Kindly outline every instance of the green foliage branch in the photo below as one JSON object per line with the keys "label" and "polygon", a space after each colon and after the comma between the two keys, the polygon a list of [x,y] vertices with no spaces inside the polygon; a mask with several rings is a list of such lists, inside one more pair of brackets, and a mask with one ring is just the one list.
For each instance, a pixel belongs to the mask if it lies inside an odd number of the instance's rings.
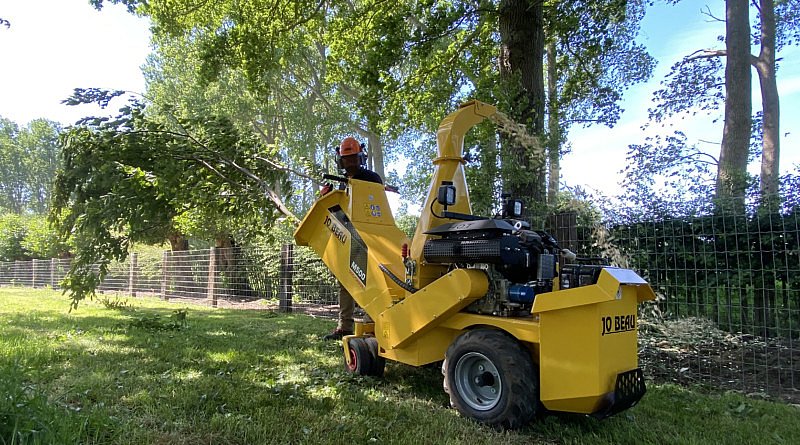
{"label": "green foliage branch", "polygon": [[[110,261],[121,261],[126,257],[132,242],[160,242],[176,229],[176,220],[190,212],[201,221],[227,219],[267,230],[279,215],[296,220],[276,191],[276,185],[285,182],[286,172],[266,161],[276,155],[252,134],[238,131],[228,119],[214,116],[175,116],[171,125],[149,118],[144,104],[133,99],[114,118],[86,118],[62,134],[62,166],[56,178],[51,219],[63,239],[74,238],[76,257],[64,283],[73,300],[73,307],[92,292],[108,271]],[[92,91],[84,97],[79,89],[70,100],[80,102],[97,100],[99,96]]]}

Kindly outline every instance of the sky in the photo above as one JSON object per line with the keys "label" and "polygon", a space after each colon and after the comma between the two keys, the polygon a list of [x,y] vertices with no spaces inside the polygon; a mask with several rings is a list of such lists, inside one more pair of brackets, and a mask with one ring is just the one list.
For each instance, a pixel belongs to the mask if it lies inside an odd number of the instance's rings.
{"label": "sky", "polygon": [[[724,49],[724,45],[715,38],[725,33],[724,23],[714,21],[702,13],[710,4],[712,15],[724,18],[724,1],[686,0],[675,6],[661,6],[649,9],[642,24],[639,39],[658,62],[652,78],[649,82],[635,86],[625,93],[622,117],[613,128],[595,126],[585,129],[572,129],[569,135],[572,151],[562,159],[562,181],[571,186],[579,185],[611,196],[619,194],[619,182],[624,178],[619,172],[625,167],[628,145],[643,143],[647,135],[668,132],[656,125],[647,133],[640,128],[648,122],[648,108],[653,108],[652,95],[672,65],[698,49]],[[800,161],[800,116],[798,108],[800,101],[800,48],[794,47],[778,54],[783,58],[777,75],[781,106],[781,171],[786,172],[798,168]],[[722,111],[716,124],[704,116],[676,118],[669,122],[686,134],[689,141],[718,158],[723,126]],[[753,114],[761,109],[761,100],[757,74],[753,71]],[[750,172],[758,174],[760,165],[751,165]],[[757,54],[758,48],[753,47],[753,54]]]}
{"label": "sky", "polygon": [[123,6],[109,4],[99,12],[89,5],[88,0],[1,0],[0,5],[0,16],[11,23],[10,28],[0,27],[0,51],[3,67],[0,71],[0,116],[24,125],[36,118],[45,118],[68,125],[87,115],[93,115],[95,111],[88,106],[67,106],[59,103],[71,95],[74,88],[98,87],[144,93],[145,83],[140,69],[150,51],[149,21],[129,14]]}
{"label": "sky", "polygon": [[[68,125],[85,116],[102,112],[87,105],[69,107],[60,103],[77,87],[98,87],[144,93],[145,85],[140,69],[150,51],[148,20],[135,17],[118,5],[108,5],[99,13],[84,0],[3,0],[0,4],[0,17],[11,22],[11,28],[0,27],[0,51],[4,66],[0,73],[0,116],[24,125],[34,119],[42,117]],[[620,171],[625,167],[628,144],[642,143],[647,135],[640,129],[647,121],[647,111],[651,106],[652,94],[672,64],[694,51],[719,45],[715,36],[724,33],[724,25],[712,21],[700,12],[706,4],[713,5],[711,12],[720,17],[723,1],[686,0],[676,6],[651,8],[645,17],[640,38],[658,62],[652,81],[627,90],[622,107],[626,110],[614,128],[597,126],[586,129],[573,128],[570,132],[571,151],[562,160],[562,183],[614,195],[619,192]],[[795,47],[780,54],[784,59],[778,74],[781,103],[781,164],[783,172],[795,169],[800,161],[800,116],[796,104],[800,103],[800,48]],[[692,141],[711,141],[697,143],[711,154],[718,155],[723,123],[712,124],[706,117],[675,121]],[[761,108],[757,77],[754,73],[753,102],[754,112]]]}

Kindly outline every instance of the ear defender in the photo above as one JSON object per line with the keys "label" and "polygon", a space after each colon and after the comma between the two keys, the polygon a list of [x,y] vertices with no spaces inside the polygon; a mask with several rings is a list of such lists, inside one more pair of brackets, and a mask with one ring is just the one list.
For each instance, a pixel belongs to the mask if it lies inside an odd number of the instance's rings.
{"label": "ear defender", "polygon": [[366,147],[364,143],[360,143],[360,150],[358,154],[358,156],[359,162],[362,167],[365,167],[367,163],[368,155],[365,149]]}

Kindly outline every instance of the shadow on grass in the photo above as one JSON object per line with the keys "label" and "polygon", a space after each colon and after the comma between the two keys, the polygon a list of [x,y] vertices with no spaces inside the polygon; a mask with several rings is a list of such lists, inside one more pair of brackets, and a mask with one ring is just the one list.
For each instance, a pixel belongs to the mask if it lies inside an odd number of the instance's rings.
{"label": "shadow on grass", "polygon": [[[210,434],[211,419],[260,418],[266,425],[288,416],[294,424],[318,425],[320,417],[330,417],[331,428],[362,431],[369,418],[365,413],[385,411],[395,417],[396,405],[414,399],[425,405],[432,394],[432,385],[439,400],[433,405],[441,405],[445,400],[440,384],[428,385],[435,372],[391,364],[386,381],[344,374],[341,347],[337,342],[323,342],[320,337],[331,324],[304,316],[199,310],[190,309],[186,327],[175,330],[154,330],[135,327],[132,323],[137,317],[159,315],[164,319],[172,313],[171,309],[121,310],[85,308],[71,314],[50,310],[37,310],[24,314],[10,314],[0,326],[4,341],[18,345],[0,356],[0,365],[20,376],[19,385],[35,387],[54,404],[73,412],[126,411],[145,427],[154,418],[161,418],[161,424],[151,426],[159,431],[165,423],[188,424],[193,428],[182,428],[183,434]],[[288,441],[304,440],[305,433],[295,436],[297,428],[276,428],[268,434],[281,432]],[[417,418],[408,411],[406,418]]]}

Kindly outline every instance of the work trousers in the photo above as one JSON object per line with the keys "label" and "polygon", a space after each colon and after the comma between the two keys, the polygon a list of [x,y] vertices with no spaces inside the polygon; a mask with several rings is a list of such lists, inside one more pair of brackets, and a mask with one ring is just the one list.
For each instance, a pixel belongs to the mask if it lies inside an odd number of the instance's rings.
{"label": "work trousers", "polygon": [[354,327],[354,323],[355,301],[349,292],[340,283],[339,288],[339,314],[338,329],[346,331],[353,331]]}

